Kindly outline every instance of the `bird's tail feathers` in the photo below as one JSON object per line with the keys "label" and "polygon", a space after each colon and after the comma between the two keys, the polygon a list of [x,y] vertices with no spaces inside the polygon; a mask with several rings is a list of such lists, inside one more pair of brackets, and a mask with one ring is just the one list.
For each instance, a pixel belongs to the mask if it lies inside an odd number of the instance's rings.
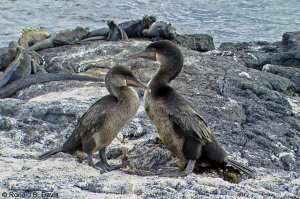
{"label": "bird's tail feathers", "polygon": [[39,160],[43,160],[47,159],[51,156],[58,153],[63,151],[63,148],[61,147],[57,147],[59,148],[56,148],[45,153],[39,156],[38,157]]}
{"label": "bird's tail feathers", "polygon": [[233,167],[251,176],[253,176],[255,174],[255,170],[250,168],[250,167],[247,166],[242,164],[242,163],[236,161],[230,158],[227,159],[228,164],[229,164]]}

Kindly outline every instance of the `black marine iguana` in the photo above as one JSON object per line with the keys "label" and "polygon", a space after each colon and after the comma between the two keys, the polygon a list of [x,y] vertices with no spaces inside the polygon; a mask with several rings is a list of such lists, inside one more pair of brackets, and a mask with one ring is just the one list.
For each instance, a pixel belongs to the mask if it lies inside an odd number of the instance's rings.
{"label": "black marine iguana", "polygon": [[111,41],[128,40],[127,34],[125,32],[119,25],[112,20],[108,20],[110,21],[107,21],[107,26],[108,24],[109,29],[107,37],[105,36],[99,36],[87,38],[82,40],[83,42],[86,41],[102,40]]}
{"label": "black marine iguana", "polygon": [[108,21],[107,24],[109,27],[110,31],[106,39],[108,41],[113,41],[124,40],[128,40],[128,37],[123,29],[117,24],[112,20],[113,21]]}
{"label": "black marine iguana", "polygon": [[158,21],[160,22],[154,22],[148,29],[144,29],[142,32],[143,37],[148,37],[153,38],[156,40],[167,39],[171,40],[175,38],[177,34],[176,32],[176,28],[171,25],[171,23],[167,23],[163,21]]}
{"label": "black marine iguana", "polygon": [[159,40],[168,39],[181,46],[187,48],[201,52],[204,52],[215,49],[212,37],[206,34],[193,34],[181,35],[176,33],[176,28],[169,23],[162,21],[158,21],[160,22],[155,22],[151,25],[149,29],[144,29],[143,32],[143,36],[146,37],[152,38],[152,40]]}
{"label": "black marine iguana", "polygon": [[[151,25],[152,23],[156,21],[156,17],[154,16],[150,16],[146,15],[140,20],[134,20],[120,23],[119,26],[124,30],[128,37],[128,38],[132,38],[143,37],[142,31],[145,29],[148,29]],[[90,32],[87,37],[106,36],[109,34],[109,29],[107,28],[102,28]]]}

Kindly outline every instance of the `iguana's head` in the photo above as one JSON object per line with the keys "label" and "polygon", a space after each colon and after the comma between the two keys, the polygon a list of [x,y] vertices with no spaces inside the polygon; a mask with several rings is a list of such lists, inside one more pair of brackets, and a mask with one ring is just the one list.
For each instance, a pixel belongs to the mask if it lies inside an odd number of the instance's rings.
{"label": "iguana's head", "polygon": [[156,21],[156,17],[152,15],[148,16],[150,15],[145,15],[142,20],[142,24],[143,28],[149,28],[153,22],[154,23]]}
{"label": "iguana's head", "polygon": [[113,20],[109,20],[108,19],[107,24],[110,29],[116,26],[115,22]]}
{"label": "iguana's head", "polygon": [[168,23],[166,27],[166,31],[165,36],[167,39],[174,39],[176,37],[177,33],[176,32],[176,28],[175,27],[170,24],[172,23]]}
{"label": "iguana's head", "polygon": [[82,39],[86,38],[89,32],[89,28],[87,27],[76,27],[75,31],[76,35],[77,38]]}

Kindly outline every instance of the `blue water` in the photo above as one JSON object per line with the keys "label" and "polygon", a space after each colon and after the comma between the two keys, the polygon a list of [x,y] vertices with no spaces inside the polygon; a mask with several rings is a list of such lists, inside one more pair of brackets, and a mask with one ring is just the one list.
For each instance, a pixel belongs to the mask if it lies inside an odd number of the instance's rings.
{"label": "blue water", "polygon": [[112,0],[108,1],[98,0],[42,0],[38,1],[32,0],[0,0],[0,47],[7,45],[9,41],[18,39],[21,30],[25,27],[44,27],[51,33],[66,28],[73,28],[77,26],[89,26],[92,30],[106,26],[104,20],[113,19],[119,22],[135,19],[139,19],[146,14],[152,14],[157,16],[158,20],[162,20],[170,22],[177,28],[177,33],[205,33],[213,36],[216,47],[222,42],[231,41],[235,42],[242,41],[250,41],[263,40],[271,42],[281,40],[281,36],[283,32],[292,31],[300,31],[300,0],[235,0],[188,0],[183,1],[177,0],[169,1],[157,0]]}

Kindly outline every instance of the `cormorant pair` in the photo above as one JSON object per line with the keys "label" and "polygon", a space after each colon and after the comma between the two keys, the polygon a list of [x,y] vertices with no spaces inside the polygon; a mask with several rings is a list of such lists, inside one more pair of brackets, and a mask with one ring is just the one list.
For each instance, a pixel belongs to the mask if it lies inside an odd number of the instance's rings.
{"label": "cormorant pair", "polygon": [[145,110],[150,120],[156,127],[158,135],[167,148],[188,165],[183,172],[187,174],[192,172],[196,163],[217,167],[229,164],[235,168],[250,175],[254,174],[254,170],[230,158],[208,126],[206,122],[200,114],[179,94],[168,84],[179,75],[182,69],[184,58],[179,48],[173,42],[166,40],[151,43],[143,52],[130,56],[132,58],[142,58],[160,62],[160,66],[156,73],[149,83],[149,88],[140,83],[135,77],[131,71],[121,66],[113,67],[107,74],[105,81],[108,90],[110,94],[97,101],[82,117],[79,121],[73,133],[62,147],[53,150],[40,156],[40,158],[46,158],[53,154],[60,152],[73,153],[78,150],[80,150],[88,154],[88,165],[95,167],[92,158],[92,153],[98,151],[101,161],[95,165],[108,170],[113,169],[107,162],[105,149],[111,142],[126,122],[134,116],[139,106],[139,100],[135,91],[130,86],[146,89],[145,100]]}

